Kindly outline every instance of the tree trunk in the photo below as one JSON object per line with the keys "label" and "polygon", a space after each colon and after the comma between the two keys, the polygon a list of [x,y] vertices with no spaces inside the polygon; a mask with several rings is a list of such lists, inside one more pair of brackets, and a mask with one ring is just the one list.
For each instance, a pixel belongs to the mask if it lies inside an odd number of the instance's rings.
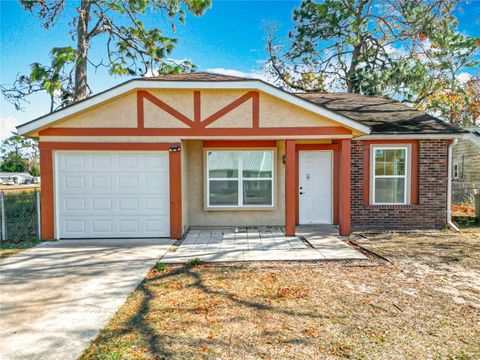
{"label": "tree trunk", "polygon": [[358,60],[361,54],[361,49],[362,43],[361,43],[353,48],[352,57],[350,64],[350,67],[347,73],[347,92],[349,93],[353,93],[354,91],[354,81],[353,83],[352,78],[356,72],[356,68]]}
{"label": "tree trunk", "polygon": [[77,27],[77,58],[75,66],[75,79],[74,98],[76,102],[87,97],[87,67],[88,45],[88,38],[87,40],[90,5],[91,0],[82,0],[80,9],[77,9],[79,13]]}

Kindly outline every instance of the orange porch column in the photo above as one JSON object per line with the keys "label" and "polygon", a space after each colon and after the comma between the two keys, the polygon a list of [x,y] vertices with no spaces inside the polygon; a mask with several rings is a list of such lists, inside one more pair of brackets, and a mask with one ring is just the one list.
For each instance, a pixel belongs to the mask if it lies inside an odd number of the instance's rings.
{"label": "orange porch column", "polygon": [[295,140],[286,140],[286,150],[285,193],[285,228],[287,236],[291,236],[295,235],[296,215],[296,208],[297,204],[296,200],[297,188],[297,183],[296,179],[297,175],[296,170],[296,149]]}
{"label": "orange porch column", "polygon": [[171,147],[169,154],[169,171],[170,193],[170,239],[179,239],[183,236],[182,223],[182,193],[181,170],[181,158],[180,143],[178,146],[177,151],[173,151]]}
{"label": "orange porch column", "polygon": [[351,232],[351,219],[350,217],[351,201],[351,141],[350,139],[347,140],[341,140],[341,147],[340,160],[341,164],[340,173],[340,207],[339,230],[339,234],[343,236],[348,236]]}
{"label": "orange porch column", "polygon": [[54,198],[53,175],[53,153],[51,149],[42,149],[42,145],[40,142],[40,165],[41,187],[41,240],[54,240],[55,236],[54,229]]}

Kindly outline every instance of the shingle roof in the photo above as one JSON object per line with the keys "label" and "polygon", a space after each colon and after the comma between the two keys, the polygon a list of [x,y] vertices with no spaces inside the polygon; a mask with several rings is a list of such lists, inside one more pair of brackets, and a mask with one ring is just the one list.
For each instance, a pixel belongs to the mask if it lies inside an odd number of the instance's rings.
{"label": "shingle roof", "polygon": [[463,129],[471,133],[475,136],[480,137],[480,127],[466,127]]}
{"label": "shingle roof", "polygon": [[296,95],[370,127],[372,134],[440,134],[454,134],[466,132],[445,122],[426,113],[408,106],[397,101],[383,97],[362,95],[349,93],[301,93]]}
{"label": "shingle roof", "polygon": [[252,80],[248,78],[227,75],[217,74],[205,72],[193,72],[191,73],[175,74],[165,75],[161,75],[150,77],[145,77],[141,80],[149,80],[172,81],[237,81]]}

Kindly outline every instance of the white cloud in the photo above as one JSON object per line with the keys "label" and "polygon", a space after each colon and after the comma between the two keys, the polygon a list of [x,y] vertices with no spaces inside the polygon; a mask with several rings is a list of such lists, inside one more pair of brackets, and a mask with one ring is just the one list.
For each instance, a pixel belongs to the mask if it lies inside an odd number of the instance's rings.
{"label": "white cloud", "polygon": [[465,83],[471,79],[472,77],[472,75],[466,72],[461,72],[457,77],[457,78],[461,83]]}
{"label": "white cloud", "polygon": [[4,118],[0,118],[0,140],[3,140],[13,135],[12,132],[17,132],[15,126],[19,124],[20,122],[19,120],[11,116]]}
{"label": "white cloud", "polygon": [[273,82],[273,80],[269,75],[269,74],[263,71],[254,70],[248,71],[250,72],[245,72],[233,69],[219,68],[211,68],[206,70],[207,72],[224,75],[234,76],[247,78],[258,79],[271,83]]}

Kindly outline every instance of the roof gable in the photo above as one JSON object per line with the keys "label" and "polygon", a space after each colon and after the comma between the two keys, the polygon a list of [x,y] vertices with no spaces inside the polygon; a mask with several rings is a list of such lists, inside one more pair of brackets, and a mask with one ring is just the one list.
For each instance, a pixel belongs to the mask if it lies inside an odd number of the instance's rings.
{"label": "roof gable", "polygon": [[209,78],[201,77],[206,80],[199,80],[198,76],[194,82],[190,78],[181,81],[177,80],[164,80],[145,78],[131,80],[60,110],[28,122],[17,127],[20,134],[25,135],[30,135],[44,128],[52,126],[55,122],[88,110],[100,105],[115,98],[140,89],[174,89],[207,90],[211,89],[230,90],[255,90],[269,95],[305,110],[336,122],[341,125],[361,133],[367,134],[371,131],[369,127],[336,112],[317,105],[309,101],[265,83],[259,80],[245,79],[238,79],[233,81],[228,78],[223,77],[224,81],[213,81]]}

